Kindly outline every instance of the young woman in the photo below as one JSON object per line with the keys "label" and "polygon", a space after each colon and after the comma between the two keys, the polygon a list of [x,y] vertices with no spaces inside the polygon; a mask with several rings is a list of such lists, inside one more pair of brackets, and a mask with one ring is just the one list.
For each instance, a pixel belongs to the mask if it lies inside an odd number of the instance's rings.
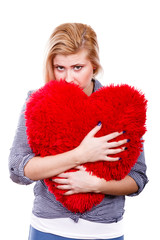
{"label": "young woman", "polygon": [[[117,142],[108,142],[124,132],[117,132],[98,138],[94,136],[101,128],[103,123],[99,122],[86,136],[78,147],[70,151],[53,156],[41,157],[35,156],[28,144],[27,140],[24,113],[25,105],[20,116],[20,118],[9,159],[10,176],[14,182],[22,184],[29,184],[36,182],[34,189],[35,197],[32,214],[29,240],[54,239],[114,239],[119,240],[123,239],[123,215],[124,211],[125,195],[135,196],[139,194],[147,183],[146,168],[144,156],[144,152],[142,152],[137,162],[128,175],[122,181],[106,181],[95,176],[89,175],[81,165],[87,162],[106,161],[117,161],[120,159],[113,155],[125,150],[124,144],[129,140],[125,139]],[[103,85],[95,79],[96,74],[100,71],[101,67],[99,59],[97,38],[95,33],[91,27],[87,25],[76,23],[67,23],[57,27],[52,34],[49,40],[48,49],[45,61],[45,82],[56,79],[58,80],[63,79],[68,83],[72,82],[78,85],[89,96]],[[55,176],[62,178],[53,180],[58,183],[58,188],[67,190],[66,195],[70,195],[76,193],[88,192],[101,193],[105,194],[104,200],[98,205],[94,207],[89,211],[82,214],[78,213],[76,214],[71,212],[62,206],[49,191],[44,183],[43,179]],[[73,168],[78,168],[78,172],[63,173],[67,170]]]}

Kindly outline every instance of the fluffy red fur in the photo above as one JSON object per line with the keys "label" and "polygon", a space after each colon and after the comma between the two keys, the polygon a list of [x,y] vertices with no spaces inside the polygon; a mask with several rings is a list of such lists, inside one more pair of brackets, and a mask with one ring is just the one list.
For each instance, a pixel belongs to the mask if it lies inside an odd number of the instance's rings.
{"label": "fluffy red fur", "polygon": [[[121,160],[114,162],[107,162],[101,161],[94,163],[85,163],[86,171],[92,172],[95,175],[108,181],[113,179],[118,180],[123,179],[130,171],[133,166],[136,162],[140,154],[142,147],[142,137],[146,130],[145,126],[147,102],[144,95],[133,87],[126,85],[111,85],[100,89],[89,97],[75,84],[69,84],[64,81],[51,81],[43,87],[32,94],[27,104],[25,114],[28,140],[31,148],[37,156],[43,156],[54,155],[68,151],[78,146],[90,130],[96,126],[100,120],[103,126],[96,136],[99,137],[117,131],[126,131],[126,133],[113,140],[128,139],[132,140],[127,145],[127,150],[119,154]],[[65,191],[56,188],[56,184],[50,179],[45,179],[44,181],[50,192],[54,194],[57,200],[61,202],[65,207],[74,212],[78,212],[82,213],[89,210],[94,206],[100,203],[105,198],[103,194],[90,193],[82,194],[76,194],[69,196],[62,195]],[[76,171],[74,168],[68,171]]]}

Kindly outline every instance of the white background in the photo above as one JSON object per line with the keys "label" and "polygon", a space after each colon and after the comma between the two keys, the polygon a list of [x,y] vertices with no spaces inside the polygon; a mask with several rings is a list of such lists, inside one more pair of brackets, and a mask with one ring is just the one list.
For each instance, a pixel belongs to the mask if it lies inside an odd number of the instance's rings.
{"label": "white background", "polygon": [[160,239],[159,233],[160,201],[159,179],[160,159],[159,155],[160,113],[159,107],[160,103],[159,83],[160,81],[160,2],[155,0],[147,1],[149,0],[101,0],[97,1],[93,0],[63,0],[59,1],[49,0],[6,0],[0,2],[0,78],[1,84],[0,89],[1,119],[0,129],[1,163],[1,191],[0,203],[1,235],[6,239],[27,240],[33,199],[33,186],[21,186],[14,183],[9,179],[8,166],[8,161],[9,149],[12,143],[20,111],[26,97],[28,90],[38,88],[43,85],[42,69],[45,45],[53,29],[58,25],[65,22],[79,22],[86,23],[92,26],[97,33],[100,47],[100,58],[105,73],[98,78],[105,85],[112,83],[125,83],[136,86],[144,92],[149,102],[148,106],[147,123],[148,132],[144,135],[145,143],[145,152],[148,169],[147,173],[150,180],[145,189],[140,196],[132,198],[128,197],[126,202],[125,223],[125,240],[143,239],[147,240],[156,239]]}

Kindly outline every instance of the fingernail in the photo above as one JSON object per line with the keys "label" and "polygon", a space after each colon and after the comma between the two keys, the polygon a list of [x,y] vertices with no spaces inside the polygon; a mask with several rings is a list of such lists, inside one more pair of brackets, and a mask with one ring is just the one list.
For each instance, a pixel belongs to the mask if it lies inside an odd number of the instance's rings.
{"label": "fingernail", "polygon": [[125,131],[123,131],[123,134],[127,132]]}
{"label": "fingernail", "polygon": [[119,160],[123,159],[121,158],[120,156]]}
{"label": "fingernail", "polygon": [[124,150],[127,150],[129,148],[125,147]]}
{"label": "fingernail", "polygon": [[100,125],[102,124],[100,120],[97,125],[100,126],[102,126]]}
{"label": "fingernail", "polygon": [[130,142],[130,139],[127,139],[127,142]]}

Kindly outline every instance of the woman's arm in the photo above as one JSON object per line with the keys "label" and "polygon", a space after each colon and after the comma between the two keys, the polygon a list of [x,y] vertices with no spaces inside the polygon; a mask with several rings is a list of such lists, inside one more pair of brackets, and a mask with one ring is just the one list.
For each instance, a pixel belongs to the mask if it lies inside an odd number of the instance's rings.
{"label": "woman's arm", "polygon": [[54,156],[38,157],[34,157],[28,161],[28,162],[24,168],[24,175],[30,179],[34,180],[34,181],[52,177],[69,169],[74,168],[78,165],[78,151],[75,149],[72,150],[65,153],[59,154]]}
{"label": "woman's arm", "polygon": [[87,162],[104,161],[113,161],[120,159],[116,157],[108,157],[108,155],[118,153],[124,151],[125,147],[122,147],[114,149],[116,146],[117,148],[128,141],[125,139],[118,142],[114,142],[110,143],[108,141],[124,133],[122,132],[120,133],[116,132],[102,137],[96,138],[95,135],[101,128],[101,125],[98,125],[90,131],[78,147],[70,151],[60,154],[54,156],[38,157],[33,157],[26,165],[24,169],[24,173],[27,178],[34,180],[39,180],[52,177],[64,172],[69,169],[74,168],[78,166]]}
{"label": "woman's arm", "polygon": [[[34,157],[35,155],[32,151],[28,143],[26,134],[26,130],[24,112],[26,107],[25,104],[24,104],[21,111],[15,136],[10,150],[9,159],[9,166],[10,178],[16,183],[26,185],[33,183],[33,181],[25,176],[24,175],[24,167],[28,161]],[[31,93],[31,90],[28,94],[28,98]]]}
{"label": "woman's arm", "polygon": [[108,181],[102,178],[99,178],[85,171],[84,167],[79,167],[79,171],[76,172],[64,173],[57,175],[61,179],[57,178],[53,181],[60,184],[56,187],[64,190],[68,190],[65,194],[65,195],[69,195],[82,192],[80,193],[92,192],[105,194],[110,195],[128,195],[134,193],[138,191],[138,186],[135,181],[134,179],[129,176],[127,176],[123,179],[119,181],[114,180]]}
{"label": "woman's arm", "polygon": [[99,183],[97,185],[97,193],[101,193],[109,195],[129,195],[137,192],[138,190],[138,186],[134,179],[127,175],[125,178],[119,181],[113,180],[108,182],[103,179],[100,179]]}
{"label": "woman's arm", "polygon": [[[123,133],[115,133],[99,138],[93,136],[101,129],[101,125],[96,127],[90,131],[81,143],[77,148],[67,152],[54,156],[40,157],[36,157],[32,151],[28,143],[26,133],[25,119],[24,114],[26,105],[24,104],[19,120],[18,125],[13,143],[10,151],[9,160],[9,164],[10,176],[13,181],[20,184],[31,184],[33,181],[51,177],[63,172],[67,170],[75,167],[86,162],[93,162],[98,160],[102,160],[106,161],[110,160],[114,161],[119,159],[106,156],[108,155],[117,153],[123,151],[125,147],[116,149],[113,148],[124,144],[128,141],[126,140],[110,143],[106,142]],[[28,99],[31,93],[29,92]]]}
{"label": "woman's arm", "polygon": [[90,192],[101,193],[111,195],[128,195],[133,196],[137,195],[142,191],[146,184],[147,184],[148,180],[146,173],[146,166],[145,162],[144,151],[142,151],[136,163],[133,167],[128,175],[123,179],[119,181],[114,180],[108,181],[104,180],[106,179],[101,179],[87,172],[84,167],[78,167],[79,171],[67,173],[63,173],[57,176],[61,178],[61,179],[58,178],[54,180],[54,181],[60,185],[56,186],[60,189],[69,190],[64,194],[67,195],[83,192]]}

